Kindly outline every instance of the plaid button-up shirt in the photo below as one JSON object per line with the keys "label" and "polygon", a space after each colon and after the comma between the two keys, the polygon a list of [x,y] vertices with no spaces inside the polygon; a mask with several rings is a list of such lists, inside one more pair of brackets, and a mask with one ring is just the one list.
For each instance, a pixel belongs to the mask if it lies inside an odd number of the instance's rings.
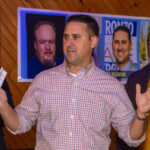
{"label": "plaid button-up shirt", "polygon": [[17,111],[20,123],[20,127],[16,133],[20,133],[28,131],[37,121],[36,142],[35,150],[40,150],[108,150],[110,145],[111,140],[109,136],[112,124],[122,138],[131,145],[134,146],[138,145],[145,138],[143,138],[138,141],[133,141],[130,139],[129,132],[130,123],[134,117],[135,113],[133,108],[123,86],[114,78],[105,72],[96,67],[93,62],[85,68],[81,69],[76,75],[74,78],[69,72],[65,61],[63,64],[52,69],[47,70],[43,72],[36,76],[26,93],[21,103],[17,106],[16,111]]}

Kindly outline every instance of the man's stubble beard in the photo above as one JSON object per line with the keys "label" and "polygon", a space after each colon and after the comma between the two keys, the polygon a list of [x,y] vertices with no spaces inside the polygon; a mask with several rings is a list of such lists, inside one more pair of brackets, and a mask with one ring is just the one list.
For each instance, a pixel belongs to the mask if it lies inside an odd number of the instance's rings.
{"label": "man's stubble beard", "polygon": [[42,61],[43,66],[47,68],[51,68],[55,66],[56,66],[56,56],[57,55],[53,56],[54,57],[49,60],[47,59],[43,59],[43,63]]}

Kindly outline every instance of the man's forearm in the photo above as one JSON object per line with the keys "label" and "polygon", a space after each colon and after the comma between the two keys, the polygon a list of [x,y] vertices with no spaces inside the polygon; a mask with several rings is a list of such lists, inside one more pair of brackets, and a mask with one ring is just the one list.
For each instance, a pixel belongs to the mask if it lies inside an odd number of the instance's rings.
{"label": "man's forearm", "polygon": [[19,129],[19,123],[18,116],[15,110],[11,108],[9,104],[8,103],[6,104],[1,108],[0,109],[0,114],[6,126],[11,130],[15,132],[15,131]]}
{"label": "man's forearm", "polygon": [[131,123],[130,130],[130,136],[132,140],[139,140],[144,134],[146,130],[146,114],[142,114],[137,111],[136,114],[137,112],[137,114]]}

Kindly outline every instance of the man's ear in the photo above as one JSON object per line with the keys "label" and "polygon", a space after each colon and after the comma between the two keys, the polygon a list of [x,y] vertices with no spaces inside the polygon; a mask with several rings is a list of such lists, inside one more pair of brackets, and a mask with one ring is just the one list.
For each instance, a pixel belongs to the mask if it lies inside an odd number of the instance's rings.
{"label": "man's ear", "polygon": [[91,48],[95,48],[96,46],[98,41],[98,37],[96,36],[92,36],[91,39]]}

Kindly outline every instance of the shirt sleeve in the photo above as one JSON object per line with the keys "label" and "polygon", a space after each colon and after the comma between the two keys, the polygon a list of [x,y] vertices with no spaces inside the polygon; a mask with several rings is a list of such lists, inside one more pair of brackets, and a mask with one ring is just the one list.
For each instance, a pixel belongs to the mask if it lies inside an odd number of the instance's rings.
{"label": "shirt sleeve", "polygon": [[14,132],[7,128],[11,133],[15,134],[19,134],[24,133],[31,129],[32,126],[36,123],[38,116],[38,115],[40,108],[39,98],[40,96],[40,89],[38,89],[36,88],[36,84],[34,84],[33,81],[27,91],[23,97],[22,101],[21,102],[15,109],[15,110],[17,113],[20,125],[18,130],[15,132]]}
{"label": "shirt sleeve", "polygon": [[113,105],[113,109],[111,117],[113,127],[115,128],[117,132],[119,137],[125,141],[129,146],[131,146],[135,147],[139,145],[144,141],[145,137],[145,135],[139,140],[136,141],[131,139],[130,134],[130,127],[131,123],[135,116],[135,111],[131,102],[124,88],[121,84],[118,84],[117,87],[118,89],[114,95]]}

